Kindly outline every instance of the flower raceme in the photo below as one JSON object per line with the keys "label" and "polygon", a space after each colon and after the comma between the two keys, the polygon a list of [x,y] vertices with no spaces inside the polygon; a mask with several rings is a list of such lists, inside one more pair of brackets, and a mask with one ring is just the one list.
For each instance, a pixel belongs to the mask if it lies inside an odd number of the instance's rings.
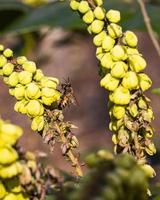
{"label": "flower raceme", "polygon": [[115,153],[128,152],[135,156],[136,159],[141,163],[146,163],[146,154],[152,155],[156,153],[155,147],[151,139],[154,131],[150,123],[154,118],[152,110],[149,104],[150,100],[144,95],[144,91],[148,90],[151,87],[152,83],[151,79],[143,71],[147,65],[146,61],[138,50],[137,46],[138,44],[138,39],[134,32],[128,30],[128,31],[123,32],[122,28],[119,24],[121,19],[121,15],[119,11],[113,9],[106,11],[103,5],[103,0],[93,0],[89,1],[85,0],[70,0],[70,6],[74,11],[78,11],[84,22],[86,23],[88,32],[93,35],[93,42],[96,47],[96,56],[99,61],[99,69],[101,78],[100,85],[109,91],[109,112],[111,120],[109,127],[114,133],[112,139],[115,145]]}
{"label": "flower raceme", "polygon": [[13,54],[12,50],[8,49],[3,49],[5,48],[0,44],[0,73],[3,77],[4,82],[10,87],[9,92],[11,95],[15,97],[17,101],[14,107],[15,111],[27,115],[32,119],[32,123],[31,128],[35,131],[42,131],[44,127],[45,122],[44,117],[44,107],[50,106],[52,104],[57,102],[60,98],[61,94],[56,88],[59,83],[58,79],[51,77],[44,76],[43,72],[39,69],[36,68],[36,64],[34,62],[27,60],[27,58],[23,56],[13,60]]}
{"label": "flower raceme", "polygon": [[0,120],[0,199],[7,200],[30,200],[24,192],[19,180],[19,177],[23,170],[23,165],[19,159],[19,155],[17,151],[14,147],[15,144],[19,138],[22,134],[22,129],[19,127],[8,122],[6,122],[1,119]]}

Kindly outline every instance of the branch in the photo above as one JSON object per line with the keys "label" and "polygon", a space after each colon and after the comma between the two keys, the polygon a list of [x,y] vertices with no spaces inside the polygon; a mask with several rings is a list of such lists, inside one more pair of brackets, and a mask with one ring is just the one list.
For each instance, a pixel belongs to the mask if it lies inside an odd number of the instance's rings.
{"label": "branch", "polygon": [[158,41],[156,37],[152,26],[150,21],[151,21],[147,12],[144,1],[142,0],[137,0],[138,4],[139,3],[141,10],[144,20],[146,27],[148,31],[150,37],[157,52],[160,57],[160,46]]}

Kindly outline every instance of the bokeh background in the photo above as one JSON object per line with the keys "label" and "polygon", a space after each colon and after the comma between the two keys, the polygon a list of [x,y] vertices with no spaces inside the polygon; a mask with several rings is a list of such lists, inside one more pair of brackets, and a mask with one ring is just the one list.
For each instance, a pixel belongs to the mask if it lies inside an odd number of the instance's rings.
{"label": "bokeh background", "polygon": [[[48,1],[44,2],[37,1],[38,4],[26,4],[33,1],[0,0],[0,43],[13,49],[16,55],[25,55],[30,59],[36,62],[38,67],[42,69],[46,75],[58,77],[63,82],[69,78],[73,87],[77,101],[77,106],[72,106],[65,110],[65,119],[72,122],[79,128],[74,131],[78,138],[80,143],[80,150],[82,158],[87,152],[103,147],[112,150],[113,148],[111,141],[111,134],[108,128],[109,120],[107,106],[108,98],[106,92],[99,85],[99,80],[97,62],[95,55],[95,49],[92,43],[92,38],[87,33],[83,24],[78,15],[70,10],[67,2]],[[135,0],[106,0],[105,5],[106,9],[112,8],[121,10],[122,16],[122,25],[124,30],[130,29],[136,31],[139,39],[139,49],[146,59],[148,63],[146,71],[150,76],[153,81],[153,86],[147,93],[151,100],[155,115],[154,126],[156,131],[155,138],[155,142],[157,146],[158,152],[152,161],[159,175],[160,158],[159,154],[160,144],[160,138],[159,134],[160,128],[160,123],[159,119],[160,113],[160,96],[152,94],[152,89],[160,86],[160,58],[153,46],[149,36],[147,33],[139,7]],[[37,134],[31,131],[30,126],[30,120],[26,117],[14,112],[13,107],[14,107],[15,99],[9,96],[7,88],[0,78],[0,112],[3,119],[8,119],[24,128],[24,134],[20,142],[27,150],[47,152],[48,156],[47,161],[55,166],[65,170],[72,171],[67,162],[65,162],[60,152],[60,148],[56,145],[54,153],[50,153],[48,148]],[[150,16],[156,38],[160,37],[160,0],[146,1],[147,10]]]}

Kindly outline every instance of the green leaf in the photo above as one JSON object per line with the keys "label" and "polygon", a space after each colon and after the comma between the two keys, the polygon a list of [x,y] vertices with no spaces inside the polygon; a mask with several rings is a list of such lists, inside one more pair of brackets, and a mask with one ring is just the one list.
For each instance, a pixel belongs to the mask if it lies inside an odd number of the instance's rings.
{"label": "green leaf", "polygon": [[[73,12],[69,7],[69,3],[68,1],[66,2],[53,2],[37,8],[36,9],[32,9],[28,12],[21,18],[17,21],[8,25],[1,33],[5,33],[9,32],[16,33],[24,33],[37,30],[45,26],[52,27],[62,27],[68,29],[84,29],[85,25],[84,24],[77,13],[78,12]],[[111,1],[105,0],[105,7],[107,10],[112,9],[117,9],[121,11],[122,17],[122,25],[124,30],[130,29],[131,30],[135,29],[140,30],[146,30],[144,22],[139,6],[136,2],[137,1],[131,1],[131,3],[126,3],[126,1],[113,0]],[[160,14],[160,6],[148,3],[147,5],[147,9],[149,14],[150,15],[152,24],[156,33],[160,36],[160,28],[159,24],[160,18],[159,12]],[[14,0],[10,0],[11,3]]]}
{"label": "green leaf", "polygon": [[24,16],[24,14],[29,12],[30,10],[31,9],[27,6],[21,3],[14,0],[0,0],[0,19],[4,19],[2,20],[0,20],[0,32],[4,31],[4,29],[12,24],[19,19],[20,19],[20,17]]}

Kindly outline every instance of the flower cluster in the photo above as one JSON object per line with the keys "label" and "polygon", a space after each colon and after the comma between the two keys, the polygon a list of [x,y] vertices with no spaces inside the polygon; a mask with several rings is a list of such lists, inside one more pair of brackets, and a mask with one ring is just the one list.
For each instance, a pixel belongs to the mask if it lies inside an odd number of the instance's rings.
{"label": "flower cluster", "polygon": [[43,74],[42,70],[37,69],[36,65],[33,61],[29,61],[26,57],[22,56],[15,58],[13,57],[13,53],[11,49],[4,49],[4,45],[0,45],[0,74],[3,78],[4,82],[9,86],[9,93],[16,98],[17,102],[15,103],[14,110],[22,114],[26,115],[32,120],[31,127],[33,131],[37,131],[43,138],[45,143],[49,144],[52,151],[56,142],[62,143],[61,147],[63,155],[67,157],[72,163],[78,172],[79,176],[82,176],[81,167],[78,162],[78,158],[73,154],[72,150],[78,147],[79,145],[78,141],[71,131],[75,126],[70,123],[64,121],[63,109],[70,104],[74,103],[74,99],[73,90],[69,81],[61,85],[61,90],[58,89],[59,83],[59,79],[52,77],[48,77]]}
{"label": "flower cluster", "polygon": [[61,94],[56,88],[59,83],[58,79],[52,77],[48,77],[44,76],[42,71],[36,68],[36,64],[34,62],[27,60],[27,58],[23,56],[18,58],[14,60],[12,58],[14,53],[9,49],[5,49],[1,44],[0,49],[0,74],[4,77],[4,81],[10,88],[9,93],[16,98],[17,102],[14,108],[17,112],[27,115],[32,119],[32,123],[31,128],[35,131],[39,131],[43,130],[45,121],[44,118],[44,113],[45,107],[50,105],[56,102],[60,99]]}
{"label": "flower cluster", "polygon": [[70,6],[73,10],[78,11],[84,22],[87,24],[89,33],[93,35],[93,42],[97,49],[96,52],[97,59],[99,60],[101,80],[99,84],[109,92],[109,112],[111,120],[109,127],[114,133],[112,139],[115,145],[115,153],[128,152],[135,156],[140,162],[145,162],[146,153],[152,155],[156,153],[155,147],[151,139],[154,131],[151,125],[151,122],[154,118],[152,109],[149,104],[150,100],[144,95],[144,91],[148,90],[151,87],[152,83],[151,79],[143,71],[147,65],[146,61],[138,50],[137,46],[138,44],[138,37],[131,31],[127,31],[123,32],[122,28],[119,24],[121,17],[120,11],[111,9],[107,11],[104,9],[102,0],[70,0]]}
{"label": "flower cluster", "polygon": [[8,122],[6,122],[1,119],[0,120],[0,199],[7,200],[30,200],[24,192],[19,180],[19,177],[23,170],[23,166],[19,157],[19,155],[17,151],[14,146],[17,141],[22,134],[22,129],[19,127]]}

